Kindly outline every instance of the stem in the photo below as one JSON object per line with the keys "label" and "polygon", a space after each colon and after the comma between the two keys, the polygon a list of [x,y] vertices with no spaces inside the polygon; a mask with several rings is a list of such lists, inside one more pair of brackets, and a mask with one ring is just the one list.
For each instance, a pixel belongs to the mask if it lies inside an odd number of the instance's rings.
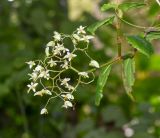
{"label": "stem", "polygon": [[117,16],[120,20],[129,25],[133,27],[141,29],[145,29],[149,27],[140,26],[133,24],[127,21],[122,18],[121,18],[118,16]]}
{"label": "stem", "polygon": [[[136,52],[136,51],[135,49],[134,53],[127,54],[120,57],[116,57],[108,62],[104,63],[105,64],[100,65],[100,68],[110,65],[117,62],[121,60],[124,60],[128,58],[133,58],[135,56]],[[91,73],[89,72],[93,72],[97,70],[97,68],[92,68],[94,69],[91,69],[85,72]]]}
{"label": "stem", "polygon": [[73,67],[71,65],[70,68],[71,69],[76,72],[79,73],[79,71]]}
{"label": "stem", "polygon": [[150,27],[146,27],[133,24],[118,16],[118,14],[115,9],[115,13],[118,18],[119,19],[123,22],[131,26],[136,28],[143,29],[149,28]]}
{"label": "stem", "polygon": [[121,37],[121,24],[119,19],[117,15],[116,31],[117,31],[117,39],[118,53],[118,57],[121,57],[122,50],[121,49],[122,42]]}
{"label": "stem", "polygon": [[[100,66],[101,69],[102,67],[110,65],[122,59],[119,57],[117,57],[112,60],[101,65]],[[88,73],[96,71],[96,68],[92,69],[85,72],[89,72]]]}

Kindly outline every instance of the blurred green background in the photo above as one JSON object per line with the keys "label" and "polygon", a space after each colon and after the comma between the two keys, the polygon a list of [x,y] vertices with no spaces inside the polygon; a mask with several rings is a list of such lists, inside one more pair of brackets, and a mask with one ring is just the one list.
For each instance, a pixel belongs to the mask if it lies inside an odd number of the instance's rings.
{"label": "blurred green background", "polygon": [[[160,138],[160,40],[153,41],[155,54],[149,59],[138,53],[136,57],[136,82],[133,93],[136,98],[136,102],[132,102],[125,93],[121,79],[120,64],[115,65],[104,90],[104,96],[99,107],[94,106],[94,100],[96,81],[88,86],[81,85],[75,94],[75,109],[70,109],[66,110],[60,107],[62,103],[58,100],[52,101],[48,107],[49,113],[47,116],[41,116],[39,113],[46,101],[40,97],[35,97],[31,94],[27,94],[27,88],[26,86],[29,82],[28,78],[29,68],[24,62],[38,58],[43,58],[46,43],[51,39],[54,31],[66,33],[70,33],[76,29],[79,25],[87,26],[107,16],[112,13],[101,13],[98,7],[109,1],[97,0],[0,0],[0,138],[125,138],[129,137],[134,138]],[[89,49],[91,56],[102,64],[116,55],[115,30],[112,26],[108,27],[103,26],[97,32],[96,38],[92,42],[92,44]],[[142,9],[132,10],[123,16],[132,23],[148,26],[155,20],[160,23],[160,8],[154,0],[148,0],[148,6]],[[127,26],[123,24],[123,32],[127,34],[138,33],[141,31]],[[76,66],[85,69],[84,56],[82,56]],[[126,51],[125,45],[123,50]],[[95,73],[98,75],[98,71]]]}

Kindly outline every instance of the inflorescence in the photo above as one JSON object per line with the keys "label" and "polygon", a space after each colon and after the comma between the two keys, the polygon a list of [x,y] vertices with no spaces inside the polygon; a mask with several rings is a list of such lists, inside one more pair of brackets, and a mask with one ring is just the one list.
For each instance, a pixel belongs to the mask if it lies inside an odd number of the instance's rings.
{"label": "inflorescence", "polygon": [[[94,60],[88,55],[87,51],[89,44],[89,40],[93,38],[93,36],[89,35],[86,34],[85,27],[80,26],[80,27],[70,35],[61,34],[57,32],[54,32],[53,39],[53,40],[47,43],[45,50],[45,58],[42,60],[38,60],[26,62],[29,66],[29,67],[32,71],[33,72],[28,74],[30,77],[31,83],[27,85],[28,87],[28,94],[30,91],[34,92],[34,96],[43,96],[48,95],[49,97],[44,107],[41,111],[40,114],[46,114],[48,113],[47,106],[49,103],[51,99],[57,98],[61,99],[65,103],[61,106],[65,108],[73,107],[73,101],[74,99],[73,92],[75,92],[77,88],[80,84],[87,84],[91,83],[94,79],[94,75],[92,71],[80,71],[75,68],[72,64],[72,61],[76,58],[78,58],[77,51],[82,51],[90,60],[89,66],[91,66],[95,68],[99,68],[99,63],[95,60]],[[71,70],[75,72],[78,76],[77,81],[73,84],[71,84],[71,78],[67,77],[62,77],[62,74],[68,70]],[[73,46],[72,50],[69,49],[65,47],[65,41],[64,43],[65,38],[69,38],[72,42]],[[81,42],[83,42],[85,46],[82,48],[77,45]]]}

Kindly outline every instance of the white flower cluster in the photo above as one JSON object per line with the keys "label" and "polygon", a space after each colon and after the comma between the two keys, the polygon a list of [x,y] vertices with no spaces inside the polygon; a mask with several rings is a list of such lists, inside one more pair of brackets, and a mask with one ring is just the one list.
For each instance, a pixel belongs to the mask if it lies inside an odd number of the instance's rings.
{"label": "white flower cluster", "polygon": [[82,26],[81,25],[78,29],[77,27],[77,32],[76,30],[74,34],[73,32],[73,35],[74,41],[72,42],[76,43],[80,41],[83,41],[89,43],[89,40],[93,38],[94,37],[90,35],[86,35],[86,33],[84,29],[86,28]]}
{"label": "white flower cluster", "polygon": [[[74,53],[79,50],[84,52],[91,60],[89,64],[88,65],[95,68],[99,68],[99,66],[98,62],[92,59],[87,53],[87,51],[89,40],[93,38],[94,37],[90,35],[86,35],[85,27],[80,26],[79,28],[70,35],[61,34],[57,32],[54,32],[53,38],[54,39],[46,44],[45,52],[45,56],[44,60],[38,60],[26,62],[29,66],[29,67],[32,71],[33,72],[28,74],[30,77],[31,83],[27,85],[28,87],[28,94],[31,90],[32,91],[34,92],[34,96],[49,96],[48,100],[45,106],[41,111],[40,114],[47,114],[48,112],[46,107],[51,99],[58,98],[62,99],[64,103],[62,107],[66,108],[73,107],[73,103],[72,102],[74,99],[73,92],[75,91],[79,84],[84,83],[84,79],[90,79],[90,76],[88,71],[79,71],[75,68],[72,65],[72,60],[78,56]],[[64,78],[61,77],[63,73],[69,69],[77,73],[78,79],[76,80],[78,81],[73,84],[71,84],[71,78],[66,77]],[[64,40],[65,38],[69,38],[72,40],[73,44],[73,49],[72,51],[69,49],[65,47]],[[85,49],[78,48],[78,44],[81,40],[82,41],[86,43],[85,45],[86,45]],[[92,82],[94,79],[93,77]]]}

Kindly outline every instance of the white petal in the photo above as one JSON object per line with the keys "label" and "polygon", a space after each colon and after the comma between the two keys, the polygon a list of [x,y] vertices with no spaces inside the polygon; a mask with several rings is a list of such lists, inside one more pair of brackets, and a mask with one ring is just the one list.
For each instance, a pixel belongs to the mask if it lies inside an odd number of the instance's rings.
{"label": "white petal", "polygon": [[50,95],[52,95],[51,91],[47,90],[44,90],[44,93]]}
{"label": "white petal", "polygon": [[72,103],[69,101],[65,101],[65,105],[67,105],[69,107],[73,107]]}
{"label": "white petal", "polygon": [[79,42],[80,38],[77,34],[73,34],[73,37],[77,40],[78,40]]}
{"label": "white petal", "polygon": [[45,52],[47,57],[48,56],[50,55],[49,52],[49,47],[46,47]]}
{"label": "white petal", "polygon": [[34,96],[43,96],[43,93],[40,91],[39,91],[35,93]]}
{"label": "white petal", "polygon": [[86,72],[80,72],[77,74],[85,78],[89,78],[88,73]]}
{"label": "white petal", "polygon": [[93,39],[94,37],[91,35],[87,35],[86,37],[89,41],[89,39]]}
{"label": "white petal", "polygon": [[43,108],[40,113],[41,115],[44,114],[48,114],[48,112],[46,108]]}
{"label": "white petal", "polygon": [[74,96],[70,94],[66,94],[66,96],[70,101],[70,99],[73,100],[74,98]]}
{"label": "white petal", "polygon": [[54,41],[49,41],[51,42],[48,42],[46,46],[48,47],[49,46],[55,46],[55,45]]}
{"label": "white petal", "polygon": [[89,67],[90,66],[98,68],[100,67],[98,62],[94,60],[93,60],[89,63]]}

